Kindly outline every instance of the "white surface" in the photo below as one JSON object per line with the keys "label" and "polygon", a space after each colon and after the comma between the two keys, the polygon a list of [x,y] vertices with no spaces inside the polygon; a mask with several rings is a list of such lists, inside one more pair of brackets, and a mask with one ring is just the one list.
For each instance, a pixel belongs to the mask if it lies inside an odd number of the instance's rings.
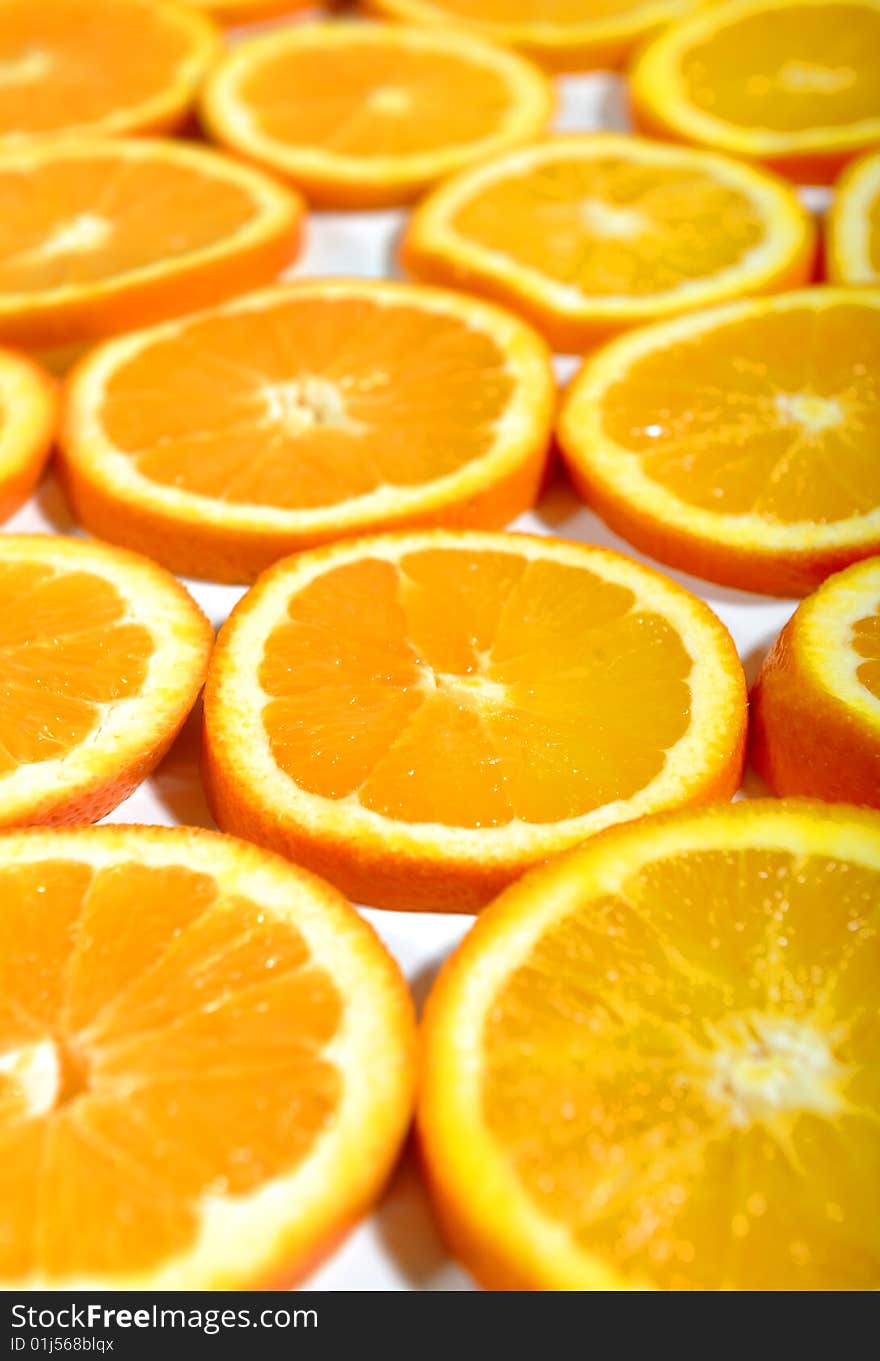
{"label": "white surface", "polygon": [[[325,1290],[470,1289],[469,1277],[448,1259],[436,1234],[411,1159],[406,1158],[378,1211],[355,1231],[331,1259],[304,1284]],[[395,276],[394,247],[403,214],[381,213],[311,215],[306,251],[291,274]],[[200,789],[197,770],[198,721],[191,719],[163,765],[106,821],[213,826]],[[373,910],[365,912],[403,968],[420,1005],[440,964],[464,933],[471,919],[438,915],[393,913]],[[751,682],[761,657],[791,613],[794,604],[713,586],[670,570],[671,576],[708,601],[732,632]],[[558,479],[535,510],[515,521],[514,528],[603,544],[642,558],[578,502],[568,487]],[[561,82],[560,128],[626,127],[623,85],[612,76],[570,77]],[[33,500],[3,527],[6,532],[76,532],[60,493],[50,475]],[[243,591],[233,587],[186,582],[216,627],[221,624]],[[560,375],[569,376],[575,362],[560,358]],[[752,777],[747,777],[747,788],[754,788]]]}

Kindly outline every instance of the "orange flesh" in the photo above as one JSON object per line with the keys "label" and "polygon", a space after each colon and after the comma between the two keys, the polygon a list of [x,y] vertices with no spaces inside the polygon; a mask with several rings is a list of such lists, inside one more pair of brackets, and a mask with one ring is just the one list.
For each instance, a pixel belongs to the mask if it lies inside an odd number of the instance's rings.
{"label": "orange flesh", "polygon": [[871,512],[880,502],[880,460],[876,457],[880,429],[880,310],[844,304],[822,308],[799,308],[748,318],[671,343],[636,361],[603,398],[603,428],[609,438],[639,456],[647,476],[690,505],[721,514],[755,513],[784,524],[802,521],[825,523]]}
{"label": "orange flesh", "polygon": [[4,1209],[0,1246],[0,1275],[11,1283],[38,1272],[48,1278],[125,1275],[151,1267],[191,1246],[198,1228],[198,1200],[207,1195],[245,1195],[300,1163],[339,1102],[339,1074],[320,1053],[340,1025],[341,1001],[326,971],[313,965],[301,933],[242,898],[222,896],[213,878],[180,867],[154,868],[125,863],[97,871],[81,863],[49,861],[0,869],[0,1196]]}
{"label": "orange flesh", "polygon": [[880,11],[837,3],[824,6],[809,5],[748,15],[722,26],[718,32],[688,49],[679,66],[692,104],[710,114],[736,125],[790,132],[851,123],[879,116],[877,74],[880,69]]}
{"label": "orange flesh", "polygon": [[635,0],[592,0],[587,13],[583,0],[480,0],[475,5],[474,0],[432,0],[431,8],[466,21],[504,24],[582,26],[589,20],[611,15],[625,14],[643,7]]}
{"label": "orange flesh", "polygon": [[880,188],[867,208],[868,227],[869,259],[871,267],[875,275],[880,279]]}
{"label": "orange flesh", "polygon": [[194,169],[160,161],[70,155],[21,169],[0,166],[0,197],[6,209],[0,220],[0,293],[28,293],[100,281],[111,276],[181,256],[227,238],[254,219],[254,200],[239,186],[197,174]]}
{"label": "orange flesh", "polygon": [[864,659],[857,666],[856,674],[861,682],[875,698],[880,699],[880,604],[874,612],[860,619],[853,625],[852,636],[852,646],[857,656]]}
{"label": "orange flesh", "polygon": [[133,458],[140,473],[155,482],[237,504],[256,504],[293,509],[334,505],[386,486],[410,487],[444,476],[486,453],[496,439],[497,422],[509,403],[513,385],[504,357],[488,337],[454,319],[414,308],[380,306],[364,300],[302,298],[249,314],[229,315],[186,324],[180,337],[154,343],[115,370],[107,385],[101,417],[110,441]]}
{"label": "orange flesh", "polygon": [[25,561],[0,562],[0,777],[24,765],[62,757],[96,730],[106,705],[140,692],[154,645],[147,628],[126,619],[126,605],[112,585],[102,578],[82,571],[63,572]]}
{"label": "orange flesh", "polygon": [[193,50],[193,40],[186,30],[152,11],[150,5],[119,4],[117,0],[57,0],[4,0],[0,17],[0,133],[44,132],[95,122],[120,109],[129,108],[161,93]]}
{"label": "orange flesh", "polygon": [[471,64],[452,53],[420,51],[390,41],[386,44],[353,42],[349,48],[316,42],[313,48],[281,51],[261,59],[237,86],[239,96],[252,108],[258,130],[283,143],[321,147],[332,153],[368,158],[414,154],[478,140],[495,132],[511,104],[511,89],[502,76],[487,65]]}
{"label": "orange flesh", "polygon": [[629,878],[620,894],[590,899],[547,932],[523,966],[501,988],[485,1024],[484,1117],[540,1211],[566,1225],[580,1244],[624,1275],[665,1288],[876,1288],[880,1263],[880,1186],[876,1135],[880,1098],[875,1066],[880,1027],[873,1000],[880,959],[876,921],[880,873],[852,862],[771,850],[697,851],[655,862]]}
{"label": "orange flesh", "polygon": [[267,699],[262,719],[276,763],[302,788],[332,799],[355,794],[360,805],[397,820],[469,827],[501,826],[517,818],[529,823],[558,821],[632,795],[660,774],[667,749],[682,736],[689,724],[691,659],[667,621],[639,607],[632,591],[578,568],[495,551],[425,550],[405,554],[398,564],[370,559],[329,570],[290,599],[287,621],[269,635],[258,676]]}
{"label": "orange flesh", "polygon": [[453,215],[452,226],[461,234],[551,278],[593,296],[624,295],[646,296],[674,288],[687,279],[700,279],[739,262],[764,236],[764,226],[746,195],[696,172],[601,157],[567,160],[559,158],[480,189],[476,196]]}

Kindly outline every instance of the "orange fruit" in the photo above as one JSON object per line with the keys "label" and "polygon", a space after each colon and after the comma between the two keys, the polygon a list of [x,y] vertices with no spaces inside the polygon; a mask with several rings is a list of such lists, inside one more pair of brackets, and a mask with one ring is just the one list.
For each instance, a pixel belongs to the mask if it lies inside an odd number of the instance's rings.
{"label": "orange fruit", "polygon": [[0,350],[0,523],[9,518],[29,496],[38,482],[51,449],[56,427],[57,405],[56,387],[49,375],[25,358],[11,351]]}
{"label": "orange fruit", "polygon": [[428,523],[502,526],[533,502],[544,470],[555,405],[555,383],[545,343],[513,316],[456,294],[396,282],[316,280],[267,290],[208,312],[109,342],[84,359],[67,386],[61,473],[77,516],[92,532],[140,550],[181,574],[246,582],[287,552],[375,528]]}
{"label": "orange fruit", "polygon": [[196,699],[203,681],[213,637],[211,627],[191,597],[175,579],[145,558],[95,542],[49,535],[20,536],[5,534],[0,541],[0,826],[97,821],[124,799],[154,768],[173,740]]}
{"label": "orange fruit", "polygon": [[837,183],[826,221],[826,270],[831,281],[846,285],[880,285],[880,151],[854,161]]}
{"label": "orange fruit", "polygon": [[776,794],[807,795],[827,800],[880,807],[880,557],[875,557],[835,574],[797,608],[764,661],[752,694],[752,762]]}
{"label": "orange fruit", "polygon": [[880,103],[876,76],[880,62],[880,0],[729,0],[696,9],[659,35],[639,54],[629,78],[636,123],[649,133],[686,141],[762,163],[806,184],[832,183],[846,161],[880,140]]}
{"label": "orange fruit", "polygon": [[0,154],[0,196],[7,209],[0,221],[0,340],[35,349],[82,343],[214,302],[272,279],[288,263],[297,246],[303,215],[301,199],[263,174],[196,145],[166,140],[72,138],[36,141]]}
{"label": "orange fruit", "polygon": [[247,24],[315,8],[314,0],[188,0],[188,3],[208,12],[223,24]]}
{"label": "orange fruit", "polygon": [[0,834],[0,1183],[4,1207],[0,1273],[4,1288],[137,1289],[278,1288],[303,1271],[366,1209],[380,1190],[408,1124],[413,1089],[414,1031],[411,1003],[398,969],[369,927],[331,887],[275,857],[230,838],[193,828],[110,827]]}
{"label": "orange fruit", "polygon": [[351,21],[298,24],[238,43],[215,69],[202,92],[202,119],[215,140],[295,183],[313,203],[328,207],[365,208],[406,203],[442,178],[467,165],[522,142],[543,130],[553,110],[551,82],[535,67],[517,55],[460,32]]}
{"label": "orange fruit", "polygon": [[769,293],[804,282],[812,270],[815,231],[792,189],[763,172],[725,158],[620,135],[601,133],[558,135],[492,159],[445,182],[417,206],[403,238],[403,262],[415,276],[483,293],[516,309],[540,328],[557,349],[579,351],[614,333],[639,324],[748,293]]}
{"label": "orange fruit", "polygon": [[880,1283],[880,1155],[876,1066],[880,816],[854,809],[768,799],[653,817],[609,831],[520,881],[489,908],[442,971],[425,1009],[419,1129],[428,1178],[451,1247],[483,1284],[496,1289],[876,1289]]}
{"label": "orange fruit", "polygon": [[803,595],[827,576],[856,559],[880,552],[880,468],[876,453],[880,422],[880,294],[823,287],[737,303],[656,325],[613,342],[587,361],[569,390],[559,419],[558,436],[575,487],[614,529],[650,555],[689,572],[736,587],[777,595]]}
{"label": "orange fruit", "polygon": [[665,807],[731,797],[740,780],[745,720],[743,672],[727,630],[702,601],[650,569],[599,547],[524,535],[435,530],[357,540],[285,559],[261,577],[221,630],[206,686],[204,772],[209,801],[218,824],[318,869],[355,899],[385,908],[473,911],[524,870],[607,825]]}
{"label": "orange fruit", "polygon": [[38,0],[0,0],[0,144],[9,144],[36,134],[118,134],[173,130],[184,121],[203,76],[220,51],[219,35],[210,20],[186,5],[160,0]]}
{"label": "orange fruit", "polygon": [[691,0],[592,0],[588,6],[583,0],[542,0],[538,6],[531,0],[363,0],[364,7],[389,17],[434,27],[456,25],[468,28],[483,37],[518,49],[555,72],[613,68],[619,66],[644,37],[690,7]]}

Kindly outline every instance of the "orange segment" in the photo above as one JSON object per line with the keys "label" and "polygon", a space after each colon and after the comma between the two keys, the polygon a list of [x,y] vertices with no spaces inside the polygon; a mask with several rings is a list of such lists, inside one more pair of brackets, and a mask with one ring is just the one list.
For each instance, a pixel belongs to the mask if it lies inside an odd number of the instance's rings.
{"label": "orange segment", "polygon": [[877,71],[880,64],[880,0],[727,0],[687,15],[658,36],[639,54],[630,77],[636,119],[650,132],[700,144],[767,164],[803,183],[831,183],[847,161],[880,139],[880,105],[877,98]]}
{"label": "orange segment", "polygon": [[316,204],[346,208],[391,205],[408,201],[445,176],[488,155],[529,139],[547,124],[554,100],[550,82],[524,59],[459,32],[432,31],[389,24],[326,22],[300,24],[237,44],[213,72],[203,91],[202,116],[214,139],[291,180]]}
{"label": "orange segment", "polygon": [[618,67],[645,36],[689,8],[693,0],[592,0],[588,7],[583,0],[542,0],[539,6],[532,0],[363,0],[363,7],[389,17],[436,28],[449,25],[464,26],[483,37],[518,49],[555,72]]}
{"label": "orange segment", "polygon": [[484,1285],[498,1289],[876,1289],[880,1281],[878,1110],[874,984],[878,963],[877,903],[880,892],[880,816],[805,802],[756,801],[655,817],[609,831],[516,884],[490,907],[442,972],[427,1005],[419,1127],[428,1176],[449,1244]]}
{"label": "orange segment", "polygon": [[581,350],[608,334],[648,321],[746,293],[773,292],[802,281],[810,274],[814,232],[793,192],[774,179],[731,160],[613,134],[571,134],[546,139],[462,173],[430,194],[414,213],[403,240],[403,261],[416,276],[458,285],[509,303],[540,327],[556,349]]}
{"label": "orange segment", "polygon": [[119,339],[94,352],[79,366],[67,389],[62,469],[77,514],[92,532],[146,552],[175,571],[223,580],[249,580],[284,553],[370,528],[431,522],[503,525],[534,501],[545,463],[556,393],[549,354],[542,340],[512,316],[448,292],[393,283],[321,280],[274,289],[192,318]]}
{"label": "orange segment", "polygon": [[0,523],[9,518],[29,496],[38,482],[50,451],[57,424],[57,400],[55,384],[47,373],[21,356],[10,351],[0,350]]}
{"label": "orange segment", "polygon": [[880,550],[880,467],[875,453],[880,425],[880,294],[822,287],[764,300],[743,302],[652,327],[612,343],[587,362],[568,393],[559,421],[559,437],[574,484],[614,529],[660,560],[719,582],[776,595],[804,594],[839,567]]}
{"label": "orange segment", "polygon": [[659,807],[731,796],[739,781],[744,727],[744,679],[729,636],[708,609],[680,587],[618,555],[583,545],[517,535],[438,531],[364,539],[288,559],[263,576],[222,629],[206,695],[206,781],[216,820],[325,873],[352,895],[380,906],[472,910],[528,866],[610,824]]}
{"label": "orange segment", "polygon": [[765,659],[752,696],[752,761],[776,794],[795,794],[880,807],[880,557],[875,557],[832,576],[796,610]]}
{"label": "orange segment", "polygon": [[861,158],[850,166],[835,186],[834,196],[827,216],[826,267],[830,281],[847,285],[880,286],[880,152]]}
{"label": "orange segment", "polygon": [[291,258],[298,238],[303,209],[297,197],[262,175],[192,144],[160,140],[92,140],[85,138],[34,142],[0,154],[0,195],[8,208],[0,225],[0,337],[33,349],[79,343],[207,304],[271,279]]}
{"label": "orange segment", "polygon": [[244,843],[191,829],[111,828],[0,835],[0,1182],[4,1195],[4,1231],[0,1238],[0,1273],[5,1287],[241,1288],[285,1284],[364,1210],[381,1188],[408,1123],[412,1093],[414,1036],[411,1007],[400,973],[370,930],[329,886]]}
{"label": "orange segment", "polygon": [[212,642],[212,629],[190,596],[170,575],[140,557],[96,543],[56,536],[0,536],[0,826],[97,820],[124,799],[147,775],[170,745],[198,695]]}
{"label": "orange segment", "polygon": [[182,123],[203,77],[220,50],[220,39],[212,23],[186,5],[157,0],[41,0],[36,6],[28,0],[4,0],[0,10],[0,143],[12,144],[27,136],[60,133],[117,134],[172,130]]}

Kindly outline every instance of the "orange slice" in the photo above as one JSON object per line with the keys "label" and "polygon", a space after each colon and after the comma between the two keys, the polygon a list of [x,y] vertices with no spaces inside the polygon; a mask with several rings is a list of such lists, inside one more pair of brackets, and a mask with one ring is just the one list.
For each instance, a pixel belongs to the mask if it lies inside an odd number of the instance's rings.
{"label": "orange slice", "polygon": [[286,559],[262,576],[221,630],[205,694],[205,783],[217,822],[321,872],[358,900],[392,908],[472,911],[528,867],[607,825],[665,807],[731,796],[739,784],[745,721],[743,672],[727,630],[703,603],[676,584],[618,554],[586,545],[530,536],[436,530],[358,540]]}
{"label": "orange slice", "polygon": [[655,319],[745,294],[774,292],[804,281],[811,273],[815,230],[792,190],[764,173],[722,157],[613,134],[572,134],[548,138],[460,173],[428,196],[413,214],[403,240],[403,261],[416,276],[485,294],[517,309],[542,330],[558,350],[581,350],[612,333]]}
{"label": "orange slice", "polygon": [[805,594],[836,569],[880,550],[880,463],[876,457],[880,425],[880,399],[876,377],[880,356],[880,292],[860,292],[824,287],[738,303],[658,325],[619,339],[588,360],[570,388],[560,417],[558,435],[571,475],[581,494],[620,534],[659,560],[725,584],[775,595]]}
{"label": "orange slice", "polygon": [[223,24],[247,24],[316,8],[314,0],[188,0],[188,3],[208,12]]}
{"label": "orange slice", "polygon": [[752,695],[752,761],[774,792],[880,807],[880,556],[835,574],[799,606],[764,661]]}
{"label": "orange slice", "polygon": [[749,801],[649,819],[610,831],[513,886],[486,912],[441,973],[426,1007],[419,1129],[430,1182],[449,1243],[482,1283],[500,1289],[876,1289],[880,1283],[880,1145],[877,1140],[877,903],[880,896],[880,816],[804,802]]}
{"label": "orange slice", "polygon": [[123,800],[149,773],[167,750],[195,701],[204,680],[213,631],[194,601],[175,579],[146,559],[99,543],[56,536],[18,536],[0,535],[0,826],[96,821]]}
{"label": "orange slice", "polygon": [[219,35],[209,20],[186,5],[159,0],[38,0],[2,0],[0,7],[0,144],[8,144],[27,136],[60,133],[113,134],[173,130],[184,121],[203,76],[220,51]]}
{"label": "orange slice", "polygon": [[37,484],[51,449],[56,427],[57,406],[56,387],[49,375],[26,359],[10,351],[0,350],[0,523],[9,518],[29,496]]}
{"label": "orange slice", "polygon": [[435,31],[390,24],[351,22],[317,22],[271,31],[235,46],[213,72],[202,93],[202,118],[215,140],[291,180],[317,205],[340,208],[389,206],[409,201],[440,179],[476,161],[527,140],[545,127],[553,108],[552,86],[540,71],[519,56],[457,31]]}
{"label": "orange slice", "polygon": [[649,132],[702,145],[763,163],[806,184],[831,183],[847,160],[880,140],[880,103],[876,78],[880,61],[880,0],[730,0],[697,9],[657,36],[638,57],[631,73],[631,91],[637,123]]}
{"label": "orange slice", "polygon": [[549,354],[543,341],[513,316],[449,292],[393,283],[319,280],[263,291],[215,310],[110,342],[84,359],[68,385],[61,470],[77,515],[92,532],[145,552],[178,573],[244,582],[286,553],[371,528],[428,523],[502,526],[534,501],[543,472],[555,405],[555,387]]}
{"label": "orange slice", "polygon": [[291,260],[299,239],[303,210],[300,198],[262,174],[200,147],[172,140],[71,138],[36,142],[0,154],[0,198],[8,206],[0,222],[0,339],[29,348],[47,348],[84,342],[206,305],[270,280]]}
{"label": "orange slice", "polygon": [[398,969],[368,926],[330,886],[249,845],[191,828],[107,827],[66,831],[7,833],[0,836],[0,1181],[4,1210],[0,1278],[5,1288],[180,1289],[279,1287],[311,1264],[378,1195],[408,1125],[413,1089],[414,1029],[410,1001]]}
{"label": "orange slice", "polygon": [[827,218],[826,270],[831,281],[847,285],[880,285],[880,152],[859,159],[852,164],[837,183]]}
{"label": "orange slice", "polygon": [[463,25],[486,39],[516,48],[555,72],[613,68],[620,65],[640,41],[657,28],[688,9],[692,0],[590,0],[589,6],[581,0],[515,0],[361,0],[365,8],[393,18],[430,26]]}

